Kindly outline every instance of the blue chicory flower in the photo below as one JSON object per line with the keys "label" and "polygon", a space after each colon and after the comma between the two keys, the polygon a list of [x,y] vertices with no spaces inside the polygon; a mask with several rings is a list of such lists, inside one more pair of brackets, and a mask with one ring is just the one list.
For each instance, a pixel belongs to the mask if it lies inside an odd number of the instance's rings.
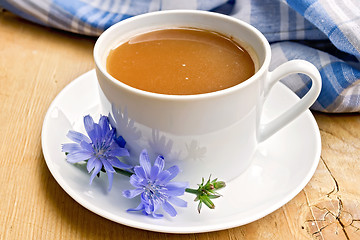
{"label": "blue chicory flower", "polygon": [[189,183],[177,182],[169,182],[180,172],[179,168],[175,165],[166,170],[163,170],[165,164],[163,156],[158,156],[153,166],[152,167],[146,149],[141,152],[139,159],[140,166],[134,167],[134,173],[130,178],[130,184],[137,189],[127,190],[123,191],[123,196],[127,198],[133,198],[141,194],[141,203],[134,209],[128,209],[128,211],[141,211],[145,215],[150,215],[156,218],[160,218],[164,215],[156,213],[161,207],[171,216],[173,217],[178,214],[172,204],[181,207],[187,207],[187,202],[177,197],[183,195]]}
{"label": "blue chicory flower", "polygon": [[105,116],[101,116],[98,123],[94,123],[93,119],[90,115],[84,116],[84,125],[88,136],[78,132],[70,130],[66,136],[76,143],[67,143],[62,145],[62,151],[67,153],[67,161],[71,163],[76,163],[82,161],[87,161],[87,169],[90,174],[92,170],[92,174],[90,178],[90,184],[91,184],[95,176],[104,168],[108,176],[109,186],[108,191],[112,188],[113,174],[115,171],[114,167],[122,169],[129,169],[131,166],[121,162],[117,157],[129,156],[129,153],[127,149],[122,147],[117,144],[115,138],[116,136],[114,128],[110,129],[109,119]]}

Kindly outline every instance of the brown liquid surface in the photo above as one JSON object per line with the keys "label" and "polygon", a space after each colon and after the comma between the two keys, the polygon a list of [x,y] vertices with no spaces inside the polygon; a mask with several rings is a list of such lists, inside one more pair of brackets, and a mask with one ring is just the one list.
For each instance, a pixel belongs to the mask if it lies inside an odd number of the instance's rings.
{"label": "brown liquid surface", "polygon": [[212,92],[228,88],[238,84],[244,81],[253,75],[255,71],[254,63],[247,51],[230,39],[216,33],[204,30],[185,28],[177,29],[166,29],[145,33],[134,37],[127,42],[110,51],[107,61],[107,70],[113,77],[126,84],[135,88],[151,92],[175,95],[185,95],[198,94]]}

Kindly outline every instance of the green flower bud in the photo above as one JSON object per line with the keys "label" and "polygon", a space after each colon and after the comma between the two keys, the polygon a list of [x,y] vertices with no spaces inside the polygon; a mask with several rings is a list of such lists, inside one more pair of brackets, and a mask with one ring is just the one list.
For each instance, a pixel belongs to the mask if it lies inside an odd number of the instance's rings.
{"label": "green flower bud", "polygon": [[217,191],[218,190],[225,187],[226,185],[224,181],[219,181],[214,183],[214,187]]}
{"label": "green flower bud", "polygon": [[210,176],[206,183],[204,183],[205,181],[203,177],[202,180],[201,184],[198,184],[198,189],[193,189],[187,188],[185,191],[189,193],[197,195],[196,196],[194,200],[195,201],[199,201],[198,208],[198,212],[200,213],[203,204],[204,204],[211,209],[214,209],[215,207],[214,203],[210,199],[215,199],[220,197],[221,195],[214,190],[218,190],[224,188],[226,185],[224,181],[218,181],[218,179],[217,178],[211,181],[211,174]]}

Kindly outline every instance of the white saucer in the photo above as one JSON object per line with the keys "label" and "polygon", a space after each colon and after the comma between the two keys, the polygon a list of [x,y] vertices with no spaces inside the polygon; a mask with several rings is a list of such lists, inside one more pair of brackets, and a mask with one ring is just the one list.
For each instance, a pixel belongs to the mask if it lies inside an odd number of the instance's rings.
{"label": "white saucer", "polygon": [[[201,214],[196,213],[197,203],[193,202],[193,195],[186,194],[182,198],[188,201],[188,208],[177,208],[179,214],[174,218],[166,216],[162,219],[154,219],[138,213],[128,213],[125,209],[137,207],[138,201],[122,197],[122,190],[132,188],[128,182],[128,178],[120,175],[115,176],[111,192],[107,193],[107,176],[103,176],[95,179],[90,187],[89,182],[89,175],[86,171],[66,162],[64,153],[61,152],[61,144],[70,141],[66,137],[68,130],[81,128],[83,116],[89,114],[93,116],[101,114],[99,103],[98,88],[95,71],[93,70],[79,77],[63,89],[51,104],[45,117],[42,132],[42,149],[49,170],[61,187],[75,200],[89,210],[103,217],[128,226],[153,231],[173,233],[190,233],[216,231],[246,224],[263,217],[279,208],[296,196],[305,186],[315,172],[320,157],[321,147],[320,133],[315,120],[310,111],[306,111],[296,120],[265,142],[261,144],[250,168],[236,179],[228,183],[226,188],[219,192],[224,196],[214,200],[217,209],[213,210],[203,207]],[[299,100],[297,96],[286,87],[279,82],[273,89],[265,106],[265,118],[271,118]],[[190,183],[194,189],[200,180],[196,183]]]}

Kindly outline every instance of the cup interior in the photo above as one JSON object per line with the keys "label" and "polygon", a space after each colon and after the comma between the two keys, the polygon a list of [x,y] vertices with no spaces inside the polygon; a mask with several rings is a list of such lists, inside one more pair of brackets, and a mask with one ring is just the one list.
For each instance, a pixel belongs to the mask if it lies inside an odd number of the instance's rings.
{"label": "cup interior", "polygon": [[203,11],[193,10],[170,10],[150,13],[141,15],[125,20],[114,25],[108,29],[100,36],[95,45],[94,50],[94,56],[95,62],[99,70],[113,83],[122,85],[122,83],[111,76],[106,70],[106,61],[110,51],[131,38],[136,35],[154,30],[170,28],[198,28],[216,32],[234,40],[247,50],[254,62],[256,71],[252,77],[245,81],[231,88],[237,87],[239,85],[245,85],[252,81],[262,72],[267,70],[270,60],[270,48],[269,44],[265,38],[257,29],[246,23],[237,19],[221,14]]}

